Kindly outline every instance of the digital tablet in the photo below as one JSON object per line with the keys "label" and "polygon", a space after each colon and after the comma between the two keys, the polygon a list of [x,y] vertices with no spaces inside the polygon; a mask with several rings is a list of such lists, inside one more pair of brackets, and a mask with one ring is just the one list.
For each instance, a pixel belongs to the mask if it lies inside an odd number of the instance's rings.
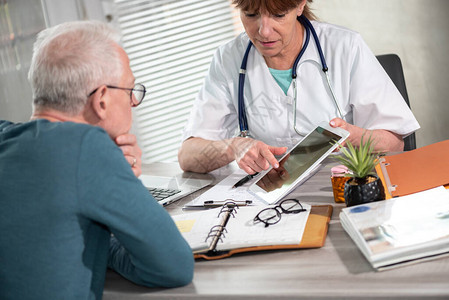
{"label": "digital tablet", "polygon": [[326,123],[320,123],[314,130],[309,133],[279,160],[279,168],[274,170],[271,166],[267,171],[262,172],[250,186],[249,191],[260,199],[269,204],[273,204],[279,201],[294,189],[298,185],[307,179],[319,165],[334,149],[338,147],[337,143],[341,143],[349,136],[349,132],[340,128],[332,128]]}

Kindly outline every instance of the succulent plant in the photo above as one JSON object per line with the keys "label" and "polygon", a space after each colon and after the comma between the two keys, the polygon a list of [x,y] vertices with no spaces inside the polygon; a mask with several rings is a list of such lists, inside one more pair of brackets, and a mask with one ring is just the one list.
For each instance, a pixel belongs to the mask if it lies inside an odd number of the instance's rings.
{"label": "succulent plant", "polygon": [[341,151],[342,155],[335,157],[340,163],[348,168],[351,172],[345,175],[353,178],[357,184],[364,184],[368,182],[368,176],[376,175],[375,171],[375,167],[379,162],[378,158],[381,153],[374,151],[374,142],[371,136],[365,141],[363,135],[359,146],[354,146],[348,141],[346,144],[347,148],[341,147]]}

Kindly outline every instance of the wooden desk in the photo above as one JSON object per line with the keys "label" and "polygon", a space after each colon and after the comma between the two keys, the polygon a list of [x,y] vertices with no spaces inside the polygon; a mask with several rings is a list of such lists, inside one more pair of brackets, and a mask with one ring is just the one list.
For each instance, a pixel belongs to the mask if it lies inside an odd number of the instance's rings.
{"label": "wooden desk", "polygon": [[[296,189],[292,195],[301,201],[312,204],[331,204],[335,206],[325,246],[318,249],[308,249],[266,252],[238,255],[225,259],[213,261],[196,261],[194,279],[192,283],[184,287],[169,289],[151,289],[135,285],[109,270],[107,274],[103,299],[274,299],[324,299],[328,298],[349,299],[449,299],[449,258],[440,259],[381,272],[373,270],[362,254],[343,229],[339,220],[339,213],[344,204],[334,204],[330,181],[330,167],[335,164],[327,160],[324,167],[303,185]],[[167,207],[169,213],[180,213],[182,205],[196,197],[199,192]],[[158,173],[177,171],[177,165],[166,166],[159,164],[147,170]],[[226,174],[217,173],[217,181]]]}

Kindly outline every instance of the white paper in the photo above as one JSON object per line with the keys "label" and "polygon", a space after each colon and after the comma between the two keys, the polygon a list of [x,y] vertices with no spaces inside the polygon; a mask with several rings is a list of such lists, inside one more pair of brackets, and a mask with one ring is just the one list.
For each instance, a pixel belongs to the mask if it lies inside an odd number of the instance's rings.
{"label": "white paper", "polygon": [[283,213],[279,222],[266,227],[262,222],[254,223],[253,219],[262,208],[259,207],[255,208],[243,207],[237,211],[236,217],[229,220],[227,227],[227,233],[223,243],[218,243],[217,250],[227,250],[237,248],[257,246],[280,245],[291,245],[300,243],[311,208],[310,205],[301,203],[307,211],[296,214],[287,214]]}
{"label": "white paper", "polygon": [[[231,216],[226,226],[226,230],[217,246],[217,250],[228,250],[237,248],[270,245],[283,245],[298,244],[301,242],[306,223],[310,212],[311,206],[305,203],[301,203],[306,210],[297,214],[288,214],[282,213],[281,220],[277,223],[267,227],[261,222],[256,223],[252,220],[264,207],[252,206],[238,207],[234,216]],[[212,209],[176,215],[172,217],[186,240],[194,251],[208,248],[211,239],[206,240],[209,233],[212,227],[221,223],[221,216],[218,216],[221,208]]]}
{"label": "white paper", "polygon": [[251,200],[253,205],[260,205],[265,204],[255,196],[248,191],[248,186],[252,181],[249,182],[241,186],[236,188],[232,188],[236,182],[237,182],[247,175],[248,175],[244,170],[239,169],[202,194],[198,197],[188,203],[184,207],[186,208],[200,206],[204,205],[204,201],[218,201],[235,200],[240,201]]}

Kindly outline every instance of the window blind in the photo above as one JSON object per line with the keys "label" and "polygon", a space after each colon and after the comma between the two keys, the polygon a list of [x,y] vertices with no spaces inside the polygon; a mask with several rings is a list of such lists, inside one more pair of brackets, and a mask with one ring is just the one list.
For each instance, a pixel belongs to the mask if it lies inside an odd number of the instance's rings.
{"label": "window blind", "polygon": [[177,161],[177,153],[181,143],[181,135],[188,118],[194,100],[204,79],[213,55],[218,46],[231,39],[242,30],[236,12],[232,7],[229,0],[114,0],[115,9],[122,36],[123,46],[130,58],[130,64],[137,81],[147,86],[147,95],[142,104],[134,110],[134,119],[133,130],[137,135],[139,144],[143,152],[143,162],[148,163],[158,161]]}

